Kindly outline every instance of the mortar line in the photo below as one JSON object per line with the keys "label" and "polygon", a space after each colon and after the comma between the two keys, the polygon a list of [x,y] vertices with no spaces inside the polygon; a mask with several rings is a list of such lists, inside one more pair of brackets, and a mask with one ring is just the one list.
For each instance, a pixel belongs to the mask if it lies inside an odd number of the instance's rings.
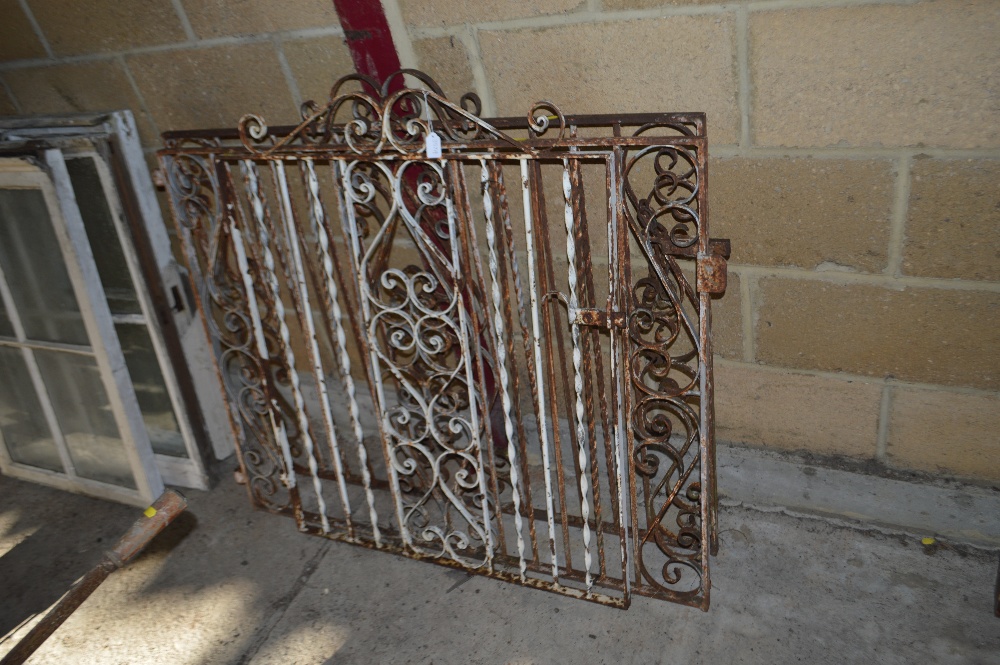
{"label": "mortar line", "polygon": [[146,118],[152,127],[155,134],[159,137],[161,133],[160,129],[156,120],[151,112],[143,94],[134,77],[126,60],[123,56],[119,56],[118,61],[124,72],[129,85],[139,101],[141,111],[145,114]]}
{"label": "mortar line", "polygon": [[743,359],[748,362],[754,362],[756,353],[755,325],[753,314],[754,310],[752,301],[753,295],[756,290],[756,278],[739,274],[740,282],[742,341],[742,349]]}
{"label": "mortar line", "polygon": [[5,91],[7,96],[10,100],[17,114],[22,116],[24,113],[23,108],[11,89],[4,79],[0,76],[0,87]]}
{"label": "mortar line", "polygon": [[18,0],[19,5],[29,22],[36,37],[40,42],[48,57],[51,59],[56,57],[53,50],[40,25],[34,16],[27,3],[27,0]]}
{"label": "mortar line", "polygon": [[905,228],[908,212],[911,181],[912,157],[903,155],[897,162],[895,189],[894,193],[893,212],[890,222],[890,233],[887,264],[884,273],[899,278],[902,273],[902,265],[903,245],[905,238]]}
{"label": "mortar line", "polygon": [[749,68],[749,25],[748,14],[746,6],[739,6],[736,11],[736,59],[738,82],[738,100],[741,122],[740,147],[745,150],[751,146],[750,112],[751,108],[751,84]]}
{"label": "mortar line", "polygon": [[830,146],[802,147],[773,147],[751,146],[744,148],[737,144],[717,144],[710,146],[711,156],[724,158],[735,157],[774,158],[792,157],[801,158],[830,159],[875,159],[896,160],[904,158],[915,158],[919,156],[940,159],[1000,159],[1000,149],[965,149],[916,147],[873,148],[861,146],[847,147]]}
{"label": "mortar line", "polygon": [[190,42],[194,42],[198,40],[198,38],[194,31],[186,12],[182,4],[181,0],[170,0],[173,8],[178,17],[186,37]]}
{"label": "mortar line", "polygon": [[496,116],[498,111],[494,94],[485,69],[479,37],[478,30],[467,25],[459,38],[464,44],[472,66],[473,80],[478,89],[483,106],[483,112],[485,116]]}
{"label": "mortar line", "polygon": [[283,47],[283,43],[276,38],[273,42],[278,63],[284,77],[294,104],[297,109],[301,109],[304,100],[297,81],[287,60]]}
{"label": "mortar line", "polygon": [[712,363],[716,365],[759,370],[770,373],[799,375],[839,381],[843,382],[885,386],[890,385],[895,388],[985,397],[1000,398],[1000,391],[963,386],[953,386],[923,382],[909,381],[894,378],[862,375],[845,372],[838,372],[816,369],[807,369],[766,364],[755,362],[750,363],[740,360],[736,360],[719,355],[715,355]]}
{"label": "mortar line", "polygon": [[893,385],[887,382],[882,389],[880,401],[879,419],[876,443],[875,458],[880,462],[885,463],[887,455],[887,449],[889,430],[889,421],[891,412],[893,393]]}
{"label": "mortar line", "polygon": [[843,285],[852,285],[859,284],[877,286],[894,290],[900,290],[904,287],[965,291],[979,291],[991,293],[1000,293],[1000,282],[904,276],[894,277],[881,273],[863,273],[832,271],[823,271],[819,272],[800,268],[729,264],[730,269],[737,271],[742,278],[745,273],[757,277],[776,277],[833,283]]}
{"label": "mortar line", "polygon": [[280,31],[238,36],[229,36],[198,40],[194,42],[176,42],[139,47],[107,53],[94,53],[61,57],[53,59],[45,58],[24,59],[0,63],[0,70],[14,70],[34,67],[82,63],[112,60],[120,56],[126,57],[151,54],[202,49],[225,46],[266,43],[278,39],[289,41],[327,36],[344,36],[341,26],[327,26],[323,27],[286,31]]}

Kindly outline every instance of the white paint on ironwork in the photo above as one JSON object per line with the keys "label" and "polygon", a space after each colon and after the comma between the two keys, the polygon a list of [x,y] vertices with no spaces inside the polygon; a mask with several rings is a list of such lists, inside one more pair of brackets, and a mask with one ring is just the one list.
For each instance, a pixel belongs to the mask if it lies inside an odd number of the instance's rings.
{"label": "white paint on ironwork", "polygon": [[[330,301],[330,317],[334,327],[334,345],[339,359],[339,370],[347,397],[350,418],[357,447],[364,491],[376,542],[380,543],[381,535],[378,526],[378,516],[375,506],[375,501],[371,486],[371,475],[368,463],[367,452],[364,446],[364,434],[360,419],[360,411],[357,400],[355,383],[351,373],[351,362],[347,347],[346,333],[343,324],[343,315],[339,301],[339,288],[336,282],[328,232],[328,221],[320,196],[320,188],[312,159],[305,159],[304,163],[306,168],[308,184],[308,192],[311,205],[313,221],[318,236],[320,251],[327,291]],[[335,454],[335,459],[339,460],[339,456]]]}
{"label": "white paint on ironwork", "polygon": [[529,188],[528,159],[520,159],[521,180],[527,255],[533,339],[533,350],[537,381],[538,425],[544,472],[546,496],[547,524],[549,535],[553,580],[558,583],[558,561],[557,557],[552,484],[548,437],[545,410],[544,372],[542,363],[540,309],[536,273],[533,231],[533,219]]}
{"label": "white paint on ironwork", "polygon": [[[471,328],[466,310],[459,291],[461,263],[460,254],[461,248],[457,230],[457,218],[453,199],[446,194],[444,198],[448,222],[449,240],[452,252],[452,280],[460,331],[459,338],[466,378],[466,383],[470,407],[469,411],[473,441],[471,445],[475,447],[478,465],[476,469],[482,497],[482,528],[487,548],[487,566],[492,573],[493,567],[493,552],[492,531],[486,480],[487,475],[483,461],[479,419],[479,406],[481,403],[485,413],[486,404],[485,400],[481,400],[476,388],[469,345],[469,340],[476,337]],[[446,160],[440,160],[442,178],[448,167]],[[459,502],[454,502],[461,512],[467,512]],[[398,188],[402,186],[401,180],[396,182]],[[462,169],[460,162],[455,168]],[[470,519],[470,526],[476,525]],[[474,519],[470,513],[467,518]]]}
{"label": "white paint on ironwork", "polygon": [[588,477],[589,469],[587,436],[588,432],[585,421],[584,386],[582,370],[582,354],[580,340],[580,327],[576,317],[579,306],[577,280],[575,229],[575,218],[572,206],[572,187],[570,177],[568,159],[564,159],[562,181],[563,186],[567,252],[569,297],[568,310],[571,328],[573,351],[574,385],[576,400],[576,428],[578,447],[579,479],[586,583],[588,591],[593,587],[592,573],[591,532],[589,523],[590,509],[588,497],[589,487]]}
{"label": "white paint on ironwork", "polygon": [[[521,580],[526,578],[525,545],[523,535],[518,465],[511,412],[512,406],[509,391],[509,375],[507,367],[507,358],[505,328],[501,308],[501,292],[498,273],[498,256],[496,246],[496,235],[492,199],[490,193],[488,171],[485,160],[480,159],[484,215],[486,220],[486,235],[489,253],[489,268],[492,280],[492,297],[494,308],[494,329],[496,341],[497,364],[499,372],[504,420],[510,475]],[[498,511],[498,520],[503,518]]]}
{"label": "white paint on ironwork", "polygon": [[[265,338],[258,304],[256,299],[254,283],[249,267],[245,245],[242,238],[242,234],[234,223],[230,228],[230,234],[243,283],[258,355],[265,366],[270,358]],[[274,409],[269,407],[268,415],[273,432],[281,450],[285,467],[280,478],[289,489],[294,488],[296,483],[296,479],[289,445],[283,421],[276,417]],[[266,378],[263,390],[267,391]]]}
{"label": "white paint on ironwork", "polygon": [[[350,505],[343,473],[335,425],[330,407],[325,375],[312,314],[305,274],[288,186],[284,162],[276,161],[272,163],[277,181],[282,210],[282,220],[292,260],[292,274],[303,311],[301,317],[305,324],[305,333],[309,349],[313,372],[316,377],[323,419],[332,455],[336,478],[348,529],[353,533]],[[329,521],[326,514],[326,504],[322,494],[322,482],[318,475],[318,465],[311,436],[305,433],[307,457],[324,533],[329,532]],[[298,378],[296,373],[293,380],[293,392],[301,397],[301,392],[295,382]],[[298,411],[300,405],[296,399],[297,414],[301,418],[306,416],[304,403],[300,415]]]}
{"label": "white paint on ironwork", "polygon": [[[631,486],[626,492],[626,485],[630,483],[630,475],[627,471],[625,456],[627,436],[627,421],[624,402],[625,383],[628,372],[622,346],[623,333],[611,331],[611,379],[615,397],[615,424],[613,442],[617,479],[619,520],[622,530],[620,542],[625,602],[630,601],[631,585],[628,550],[629,544],[628,536],[630,508],[626,503],[632,496]],[[609,174],[609,182],[613,183],[608,192],[608,243],[609,291],[608,302],[611,307],[625,309],[623,299],[631,297],[620,280],[616,254],[620,243],[628,241],[618,236],[621,229],[618,163],[617,156],[613,153],[608,156],[607,167]]]}
{"label": "white paint on ironwork", "polygon": [[[358,162],[349,163],[339,160],[334,162],[335,175],[340,179],[343,207],[341,215],[345,236],[350,239],[352,264],[354,268],[363,322],[371,321],[372,298],[370,286],[366,277],[367,255],[363,255],[357,216],[355,212],[355,204],[369,200],[375,195],[375,187],[366,187],[364,182],[360,184],[361,196],[356,194],[351,182],[352,170]],[[380,409],[378,421],[386,454],[387,470],[393,495],[400,535],[405,545],[412,546],[412,537],[405,525],[398,475],[395,467],[389,458],[389,431],[388,416],[384,409]],[[370,379],[374,387],[377,404],[382,405],[386,403],[383,384],[378,370],[378,358],[373,344],[374,340],[369,336],[368,344]],[[378,525],[373,523],[376,546],[382,546]],[[384,231],[384,226],[372,237],[370,251]],[[393,198],[386,220],[394,216],[396,203]],[[364,447],[359,445],[359,455],[365,455]],[[381,165],[377,165],[384,172],[388,171]]]}
{"label": "white paint on ironwork", "polygon": [[[269,232],[266,225],[264,205],[259,189],[259,180],[254,163],[250,160],[245,160],[241,163],[247,179],[247,187],[252,206],[258,234],[258,241],[264,254],[264,274],[266,283],[270,287],[275,317],[278,323],[284,358],[289,373],[298,424],[305,444],[311,456],[313,447],[308,421],[305,416],[303,400],[299,386],[300,382],[295,366],[295,359],[290,342],[290,333],[285,316],[285,310],[275,269],[275,263],[270,244]],[[294,483],[295,475],[289,446],[287,442],[287,433],[282,426],[282,434],[285,440],[282,444],[284,453],[287,448],[286,460],[289,482]],[[281,411],[275,400],[272,404],[272,410]]]}

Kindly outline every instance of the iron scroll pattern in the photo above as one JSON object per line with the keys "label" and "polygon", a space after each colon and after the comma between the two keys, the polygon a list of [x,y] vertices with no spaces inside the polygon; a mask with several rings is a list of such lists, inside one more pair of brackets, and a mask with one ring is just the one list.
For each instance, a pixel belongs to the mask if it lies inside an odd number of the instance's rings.
{"label": "iron scroll pattern", "polygon": [[702,403],[702,383],[709,340],[701,334],[700,319],[705,313],[681,266],[706,238],[700,213],[703,164],[693,146],[648,147],[628,157],[624,175],[625,211],[629,227],[646,263],[647,274],[634,282],[629,293],[627,377],[633,394],[629,423],[634,440],[630,461],[634,476],[634,496],[638,509],[634,548],[638,593],[704,607],[708,602],[707,555],[710,514],[706,503],[711,494],[704,455],[702,409],[711,407]]}
{"label": "iron scroll pattern", "polygon": [[[343,77],[333,85],[328,103],[322,106],[312,101],[305,102],[301,109],[302,122],[283,136],[270,135],[266,121],[258,115],[249,114],[240,119],[239,132],[241,143],[252,153],[268,156],[292,150],[345,148],[357,155],[418,155],[424,151],[426,138],[432,132],[439,134],[443,144],[468,145],[487,139],[500,139],[513,150],[524,151],[524,146],[480,118],[481,102],[473,92],[462,95],[459,105],[449,101],[442,90],[431,78],[416,70],[405,69],[391,75],[381,86],[365,75],[354,74]],[[536,112],[554,107],[543,101],[532,108],[529,122],[535,133],[544,133],[550,126],[546,115],[535,118]],[[414,78],[427,87],[421,88],[404,87],[391,93],[393,84],[406,75]]]}
{"label": "iron scroll pattern", "polygon": [[[404,545],[423,555],[452,560],[472,569],[488,564],[492,555],[492,539],[482,447],[485,420],[482,400],[475,384],[470,340],[475,338],[469,318],[470,303],[461,285],[461,264],[456,213],[446,180],[446,167],[430,161],[351,161],[339,165],[354,269],[357,273],[363,320],[368,341],[369,365],[380,407],[390,478],[397,495],[397,516]],[[419,254],[421,264],[391,259],[402,236],[414,243]]]}
{"label": "iron scroll pattern", "polygon": [[[496,359],[488,344],[493,326],[484,277],[471,261],[477,246],[461,164],[488,162],[502,175],[502,161],[546,161],[570,164],[576,151],[607,167],[608,194],[618,246],[637,246],[648,270],[633,281],[626,248],[611,284],[606,325],[594,334],[593,353],[600,353],[599,335],[609,335],[624,364],[616,388],[626,393],[617,415],[628,456],[623,469],[608,456],[606,471],[627,482],[631,527],[598,519],[585,522],[602,535],[619,528],[631,574],[620,583],[626,607],[631,592],[708,608],[707,560],[713,515],[708,504],[715,475],[705,451],[712,438],[704,416],[711,403],[704,390],[710,352],[704,325],[708,301],[690,285],[685,271],[706,247],[704,126],[685,114],[641,127],[631,136],[599,139],[587,144],[555,104],[539,101],[516,129],[527,134],[516,139],[479,117],[480,101],[469,93],[455,105],[427,75],[404,69],[382,84],[354,74],[337,81],[326,104],[304,103],[300,124],[277,132],[256,114],[241,118],[237,140],[171,139],[161,156],[169,194],[215,352],[253,502],[266,510],[293,514],[306,525],[291,467],[304,471],[294,407],[283,398],[294,369],[283,364],[280,309],[265,279],[241,281],[232,234],[252,227],[241,204],[230,169],[236,162],[273,165],[303,159],[328,166],[353,279],[336,278],[355,311],[349,312],[378,415],[384,470],[378,489],[388,491],[393,503],[378,519],[370,497],[375,539],[351,535],[351,541],[381,547],[379,528],[388,536],[389,549],[492,575],[512,553],[494,550],[504,527],[500,494],[516,485],[497,433]],[[431,131],[441,136],[445,157],[431,160],[422,153]],[[287,431],[291,457],[276,439],[275,418]],[[252,327],[259,318],[267,351],[262,358]],[[396,76],[418,81],[425,87],[393,89]],[[624,312],[624,324],[611,322],[612,298]],[[520,328],[508,322],[510,336],[529,329],[520,310]],[[510,237],[510,267],[516,272],[517,261]],[[265,257],[250,255],[250,265],[260,267]],[[524,369],[534,391],[531,362]],[[334,472],[320,460],[328,481]]]}
{"label": "iron scroll pattern", "polygon": [[[230,407],[230,423],[234,431],[251,501],[259,507],[279,514],[294,510],[295,489],[288,482],[288,470],[268,425],[269,413],[284,401],[274,386],[288,379],[280,366],[262,359],[255,347],[252,322],[247,307],[249,297],[241,280],[232,251],[231,234],[236,222],[233,209],[224,213],[221,188],[229,177],[227,168],[209,155],[177,153],[161,157],[167,192],[184,248],[216,363],[216,368]],[[273,307],[270,296],[261,287],[253,296],[261,308],[262,327],[269,347],[274,351],[281,342],[276,330]],[[211,149],[222,147],[212,141],[194,141],[194,147]]]}

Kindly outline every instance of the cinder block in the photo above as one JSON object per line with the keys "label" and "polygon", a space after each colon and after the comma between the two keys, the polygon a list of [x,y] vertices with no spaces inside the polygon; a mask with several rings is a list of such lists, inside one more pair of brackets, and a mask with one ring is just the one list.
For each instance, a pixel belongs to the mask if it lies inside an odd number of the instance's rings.
{"label": "cinder block", "polygon": [[734,60],[734,21],[731,15],[708,15],[579,24],[540,29],[480,32],[479,36],[484,63],[500,114],[523,116],[537,100],[552,100],[566,113],[707,111],[709,139],[712,144],[736,143],[739,133],[739,113],[736,100],[737,87]]}
{"label": "cinder block", "polygon": [[146,145],[157,145],[158,139],[154,127],[142,108],[142,104],[130,85],[125,71],[119,62],[112,60],[103,60],[94,62],[12,70],[4,73],[4,78],[25,114],[48,114],[129,109],[135,116],[141,139]]}
{"label": "cinder block", "polygon": [[129,57],[128,64],[151,112],[161,130],[219,127],[235,127],[243,114],[259,113],[269,125],[292,123],[299,118],[273,46],[269,44],[251,44],[153,53]]}
{"label": "cinder block", "polygon": [[475,89],[473,75],[468,53],[463,42],[453,37],[416,40],[413,44],[419,61],[420,69],[429,75],[441,86],[449,100],[458,104],[462,95],[469,92],[481,93]]}
{"label": "cinder block", "polygon": [[332,86],[341,77],[355,72],[354,65],[349,51],[342,37],[328,36],[317,38],[284,42],[283,48],[287,62],[296,80],[304,101],[312,100],[322,105],[328,100]]}
{"label": "cinder block", "polygon": [[880,384],[778,372],[748,365],[716,364],[716,390],[715,394],[717,433],[718,441],[739,443],[790,450],[802,450],[822,454],[834,454],[861,457],[875,457],[881,390]]}
{"label": "cinder block", "polygon": [[836,270],[879,272],[886,266],[895,179],[889,161],[807,159],[735,159],[711,160],[709,173],[712,235],[733,239],[733,263],[810,268],[826,267]]}
{"label": "cinder block", "polygon": [[5,61],[43,57],[47,56],[45,50],[35,33],[27,17],[22,10],[18,0],[0,0],[0,15],[3,19],[0,23],[0,61]]}
{"label": "cinder block", "polygon": [[712,329],[713,353],[723,357],[735,360],[742,359],[743,332],[741,307],[742,299],[740,288],[740,275],[730,270],[728,274],[727,290],[722,297],[712,299]]}
{"label": "cinder block", "polygon": [[913,469],[996,481],[1000,479],[1000,397],[993,395],[981,395],[899,388],[894,388],[888,443],[888,460],[892,465]]}
{"label": "cinder block", "polygon": [[1000,145],[1000,107],[996,103],[996,72],[1000,70],[1000,5],[990,0],[945,0],[912,4],[866,4],[836,8],[813,8],[750,13],[750,55],[753,96],[751,114],[754,142],[770,146],[868,146],[927,145],[960,148],[995,147]]}
{"label": "cinder block", "polygon": [[73,55],[100,52],[110,52],[140,47],[184,41],[185,35],[179,18],[169,0],[144,0],[140,2],[122,2],[118,0],[89,0],[85,2],[65,2],[61,0],[32,0],[30,7],[45,36],[56,55]]}
{"label": "cinder block", "polygon": [[328,0],[288,0],[281,2],[271,2],[267,0],[242,0],[235,2],[224,0],[183,0],[183,5],[195,34],[203,39],[234,35],[240,35],[332,26],[339,26],[339,20],[332,2]]}
{"label": "cinder block", "polygon": [[554,0],[546,3],[524,2],[517,0],[497,0],[489,2],[478,2],[474,0],[398,0],[405,23],[409,26],[438,26],[453,25],[566,13],[585,8],[585,0]]}
{"label": "cinder block", "polygon": [[823,281],[763,277],[759,283],[756,322],[757,360],[775,365],[891,377],[912,381],[995,389],[1000,387],[1000,293],[926,288],[895,289],[863,284],[840,284]]}
{"label": "cinder block", "polygon": [[909,275],[980,280],[1000,280],[1000,160],[958,160],[916,159],[913,164],[908,216],[905,232],[906,239],[903,257],[903,272]]}

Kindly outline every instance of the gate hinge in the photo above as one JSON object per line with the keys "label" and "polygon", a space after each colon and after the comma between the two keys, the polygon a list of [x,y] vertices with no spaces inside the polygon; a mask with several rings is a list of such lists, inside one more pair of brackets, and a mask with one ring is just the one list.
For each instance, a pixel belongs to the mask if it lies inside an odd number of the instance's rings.
{"label": "gate hinge", "polygon": [[697,254],[697,291],[702,293],[721,294],[725,292],[727,284],[727,259],[730,254],[730,243],[728,239],[711,239],[709,246],[709,253],[705,254],[701,253]]}
{"label": "gate hinge", "polygon": [[575,316],[571,316],[571,322],[581,325],[599,327],[608,329],[613,328],[626,328],[625,313],[613,310],[609,312],[597,309],[576,309]]}

